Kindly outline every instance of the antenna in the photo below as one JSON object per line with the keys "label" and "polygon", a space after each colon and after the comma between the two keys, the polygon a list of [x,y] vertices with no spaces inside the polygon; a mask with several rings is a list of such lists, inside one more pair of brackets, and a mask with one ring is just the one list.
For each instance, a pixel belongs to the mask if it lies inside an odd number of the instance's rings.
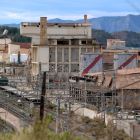
{"label": "antenna", "polygon": [[3,33],[3,35],[7,35],[8,31],[6,28]]}

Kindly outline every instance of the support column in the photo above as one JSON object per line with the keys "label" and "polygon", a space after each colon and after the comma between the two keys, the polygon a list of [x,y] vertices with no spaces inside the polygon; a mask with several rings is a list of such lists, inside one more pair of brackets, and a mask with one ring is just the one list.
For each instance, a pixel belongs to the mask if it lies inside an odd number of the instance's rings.
{"label": "support column", "polygon": [[55,52],[55,70],[56,68],[55,72],[57,73],[57,58],[58,50],[56,45]]}
{"label": "support column", "polygon": [[71,46],[69,46],[69,73],[71,73]]}
{"label": "support column", "polygon": [[[80,61],[81,50],[81,46],[79,46],[79,73],[80,71],[81,64]],[[79,75],[78,74],[78,76],[79,76]]]}

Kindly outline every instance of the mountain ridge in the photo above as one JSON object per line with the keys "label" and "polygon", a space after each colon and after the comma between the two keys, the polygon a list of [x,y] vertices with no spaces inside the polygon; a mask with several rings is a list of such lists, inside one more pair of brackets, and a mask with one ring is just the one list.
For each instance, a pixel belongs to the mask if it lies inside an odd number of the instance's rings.
{"label": "mountain ridge", "polygon": [[[108,16],[96,18],[92,18],[87,20],[87,22],[92,24],[92,28],[96,29],[105,30],[105,31],[110,33],[114,32],[121,31],[125,30],[130,31],[140,32],[140,15],[132,15],[130,14],[126,16]],[[73,21],[75,20],[63,20],[59,18],[54,18],[56,19],[51,19],[46,22],[50,23],[48,22],[53,23],[83,23],[84,21],[84,19],[77,20]],[[4,26],[15,27],[16,27],[20,28],[20,24],[16,24],[12,23],[13,24],[3,24]],[[2,26],[1,24],[0,26]]]}

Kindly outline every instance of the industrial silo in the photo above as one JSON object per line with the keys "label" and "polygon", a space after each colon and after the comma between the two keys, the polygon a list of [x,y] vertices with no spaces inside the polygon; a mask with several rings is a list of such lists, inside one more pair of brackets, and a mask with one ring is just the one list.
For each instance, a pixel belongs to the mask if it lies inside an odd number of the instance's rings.
{"label": "industrial silo", "polygon": [[137,66],[137,54],[131,53],[118,53],[114,55],[114,69],[125,69],[136,68]]}
{"label": "industrial silo", "polygon": [[87,53],[83,54],[81,54],[80,57],[80,72],[81,76],[82,76],[87,73],[91,73],[98,72],[103,70],[103,55],[101,54]]}

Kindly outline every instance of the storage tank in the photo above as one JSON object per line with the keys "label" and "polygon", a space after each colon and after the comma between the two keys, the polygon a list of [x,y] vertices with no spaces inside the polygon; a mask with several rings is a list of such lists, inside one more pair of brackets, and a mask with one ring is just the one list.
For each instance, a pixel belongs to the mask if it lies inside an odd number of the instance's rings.
{"label": "storage tank", "polygon": [[137,66],[137,54],[131,53],[118,53],[114,55],[114,69],[125,69],[136,68]]}
{"label": "storage tank", "polygon": [[83,78],[83,75],[86,73],[91,73],[98,72],[103,70],[103,55],[101,54],[87,53],[83,54],[81,54],[80,57],[80,73]]}
{"label": "storage tank", "polygon": [[20,61],[23,62],[27,61],[28,55],[26,54],[20,54]]}
{"label": "storage tank", "polygon": [[18,60],[18,55],[16,54],[11,54],[10,57],[10,62],[17,62]]}

